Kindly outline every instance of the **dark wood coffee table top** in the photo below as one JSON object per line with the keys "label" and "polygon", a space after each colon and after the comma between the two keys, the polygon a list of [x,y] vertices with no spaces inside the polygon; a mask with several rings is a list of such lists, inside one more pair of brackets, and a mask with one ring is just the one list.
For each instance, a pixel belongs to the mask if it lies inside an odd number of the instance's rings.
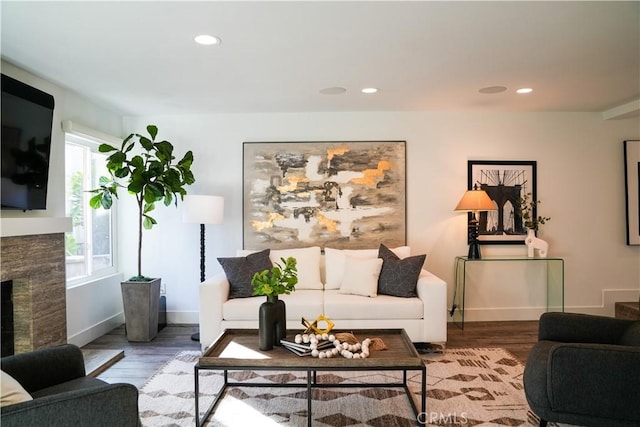
{"label": "dark wood coffee table top", "polygon": [[[341,356],[321,359],[308,356],[299,356],[283,347],[276,347],[269,351],[259,351],[258,329],[228,329],[222,333],[199,360],[198,365],[199,369],[241,369],[248,368],[255,369],[276,368],[321,370],[325,369],[350,370],[369,370],[420,369],[424,367],[423,362],[413,344],[404,329],[383,329],[337,330],[331,331],[332,335],[342,332],[352,333],[361,341],[367,338],[381,338],[387,346],[386,350],[371,350],[370,356],[365,359],[347,359]],[[288,331],[287,339],[292,340],[299,331]]]}

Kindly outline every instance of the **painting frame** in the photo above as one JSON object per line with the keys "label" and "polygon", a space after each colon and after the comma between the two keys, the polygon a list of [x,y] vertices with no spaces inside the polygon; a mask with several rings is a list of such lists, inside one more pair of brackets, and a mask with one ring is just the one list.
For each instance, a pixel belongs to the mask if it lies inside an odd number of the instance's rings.
{"label": "painting frame", "polygon": [[[477,213],[479,224],[479,243],[483,245],[509,245],[524,244],[527,232],[523,222],[518,212],[520,203],[519,198],[530,193],[529,201],[537,200],[537,161],[509,160],[468,160],[468,190],[474,189],[474,185],[486,191],[489,196],[501,210]],[[537,212],[535,204],[531,212],[533,217],[537,217]],[[473,214],[469,213],[469,220]]]}
{"label": "painting frame", "polygon": [[640,245],[640,140],[626,140],[623,142],[624,150],[625,193],[626,238],[626,244],[630,246],[635,245]]}
{"label": "painting frame", "polygon": [[393,247],[406,245],[407,234],[406,217],[406,141],[397,140],[369,141],[311,141],[271,142],[249,141],[243,143],[243,247],[250,250],[273,249],[289,249],[316,246],[340,249],[377,249],[381,243]]}

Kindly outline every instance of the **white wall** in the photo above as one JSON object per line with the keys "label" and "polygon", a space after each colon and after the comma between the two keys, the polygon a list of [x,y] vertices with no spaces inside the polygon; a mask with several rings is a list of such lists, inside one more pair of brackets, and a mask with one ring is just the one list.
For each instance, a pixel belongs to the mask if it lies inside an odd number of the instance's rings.
{"label": "white wall", "polygon": [[[126,117],[123,124],[126,131],[142,132],[147,124],[158,124],[160,137],[174,143],[178,156],[191,149],[196,157],[193,168],[197,182],[190,189],[190,194],[214,194],[225,196],[225,224],[220,226],[207,226],[207,277],[221,270],[215,258],[219,256],[233,256],[242,243],[242,142],[249,141],[407,140],[407,183],[408,241],[413,253],[428,253],[426,267],[449,283],[449,305],[452,297],[454,256],[466,254],[466,215],[452,211],[467,186],[467,160],[537,160],[538,198],[543,201],[539,213],[553,218],[542,230],[541,237],[550,242],[550,256],[565,258],[565,310],[613,315],[613,301],[637,299],[640,286],[640,247],[625,246],[624,180],[622,140],[640,138],[638,119],[604,121],[598,113],[540,113],[358,112],[350,113],[244,114],[158,117]],[[156,209],[159,225],[144,235],[143,274],[162,277],[167,287],[168,320],[172,323],[197,323],[199,268],[199,226],[182,223],[180,208]],[[505,313],[496,309],[506,303],[501,291],[511,290],[510,274],[505,273],[503,281],[484,294],[491,297],[482,301],[468,301],[467,320],[505,318]],[[135,216],[130,214],[130,220],[120,215],[121,266],[126,276],[135,274]],[[536,295],[529,300],[527,287],[540,287],[534,283],[522,285],[520,306],[507,312],[509,318],[527,318],[539,299]],[[484,246],[482,254],[526,254],[524,246]],[[127,197],[119,207],[124,211],[134,208],[133,198]]]}
{"label": "white wall", "polygon": [[[48,217],[59,218],[65,216],[65,156],[64,152],[65,140],[61,125],[62,120],[71,120],[96,130],[120,137],[123,129],[121,116],[99,106],[69,90],[39,78],[2,60],[1,71],[5,74],[48,93],[54,97],[55,102],[53,122],[52,141],[46,210],[24,212],[7,210],[1,212],[2,218],[15,218],[24,219],[27,224],[29,218],[41,218]],[[67,328],[68,342],[81,346],[103,334],[114,327],[123,324],[122,305],[119,287],[121,275],[116,275],[99,282],[67,289]]]}

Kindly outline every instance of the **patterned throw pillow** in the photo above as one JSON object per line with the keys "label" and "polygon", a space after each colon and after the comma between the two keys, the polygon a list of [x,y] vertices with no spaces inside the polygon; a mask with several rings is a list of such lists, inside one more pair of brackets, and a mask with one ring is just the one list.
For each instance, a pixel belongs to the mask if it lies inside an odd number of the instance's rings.
{"label": "patterned throw pillow", "polygon": [[409,298],[412,297],[417,297],[416,285],[423,265],[426,258],[426,254],[413,256],[401,259],[385,245],[381,244],[379,250],[379,256],[383,261],[382,269],[380,273],[378,284],[378,294]]}
{"label": "patterned throw pillow", "polygon": [[230,284],[229,299],[250,297],[253,296],[253,288],[251,281],[255,273],[272,268],[273,266],[269,256],[271,250],[267,249],[262,251],[251,254],[245,257],[223,258],[217,258],[225,273]]}

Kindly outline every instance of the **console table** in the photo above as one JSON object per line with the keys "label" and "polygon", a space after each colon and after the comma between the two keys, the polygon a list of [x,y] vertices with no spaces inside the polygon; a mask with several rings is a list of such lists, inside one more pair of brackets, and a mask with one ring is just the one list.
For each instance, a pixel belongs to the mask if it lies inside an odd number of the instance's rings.
{"label": "console table", "polygon": [[465,256],[458,256],[455,260],[455,284],[453,301],[451,309],[449,313],[455,323],[464,329],[465,294],[467,278],[467,263],[482,263],[490,267],[493,263],[515,263],[513,262],[535,263],[546,270],[546,279],[547,311],[564,311],[564,259],[560,258],[512,257],[487,257],[480,259],[470,259]]}

